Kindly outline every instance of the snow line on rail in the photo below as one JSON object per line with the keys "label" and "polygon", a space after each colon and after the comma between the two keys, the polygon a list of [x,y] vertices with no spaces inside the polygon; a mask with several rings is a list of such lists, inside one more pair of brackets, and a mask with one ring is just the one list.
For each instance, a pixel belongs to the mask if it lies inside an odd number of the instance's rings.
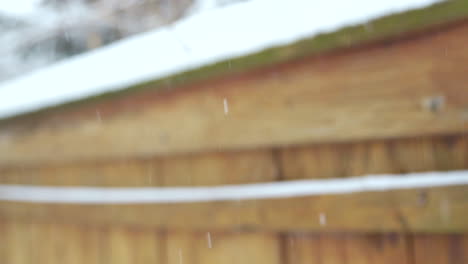
{"label": "snow line on rail", "polygon": [[0,185],[0,201],[8,201],[38,203],[73,204],[110,204],[185,203],[240,200],[272,199],[324,195],[336,195],[363,192],[372,192],[420,188],[441,187],[460,185],[468,185],[468,171],[453,171],[449,172],[435,172],[389,175],[375,175],[356,177],[289,181],[208,187],[106,187],[71,187],[20,185]]}

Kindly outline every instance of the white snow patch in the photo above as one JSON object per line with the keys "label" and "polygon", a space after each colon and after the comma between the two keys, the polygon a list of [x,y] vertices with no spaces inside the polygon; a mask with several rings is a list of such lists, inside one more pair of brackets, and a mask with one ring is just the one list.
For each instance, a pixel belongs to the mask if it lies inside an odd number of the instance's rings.
{"label": "white snow patch", "polygon": [[0,85],[0,118],[12,116],[110,91],[122,89],[134,84],[159,78],[219,61],[260,51],[266,48],[286,44],[324,32],[331,32],[348,25],[365,23],[370,20],[392,13],[428,6],[442,0],[389,0],[381,1],[359,0],[353,1],[331,0],[326,1],[298,0],[253,0],[206,11],[186,18],[170,26],[136,36],[67,60],[7,82]]}
{"label": "white snow patch", "polygon": [[209,232],[208,231],[206,235],[207,237],[208,248],[212,248],[212,244],[211,233]]}
{"label": "white snow patch", "polygon": [[194,14],[205,11],[214,9],[218,7],[217,1],[215,0],[196,0],[188,12],[190,14]]}
{"label": "white snow patch", "polygon": [[30,14],[37,10],[40,0],[2,0],[4,1],[0,1],[0,12],[5,13],[9,15],[16,16],[25,16]]}
{"label": "white snow patch", "polygon": [[226,98],[223,99],[224,114],[227,115],[229,111],[228,102]]}
{"label": "white snow patch", "polygon": [[326,214],[324,213],[320,213],[319,216],[319,222],[321,226],[325,226],[327,221],[326,216]]}
{"label": "white snow patch", "polygon": [[[468,171],[452,171],[450,172],[439,172],[417,173],[401,175],[379,175],[345,178],[291,181],[238,185],[231,185],[211,187],[134,187],[129,188],[95,187],[62,187],[15,185],[0,185],[0,200],[21,202],[38,203],[79,204],[100,204],[185,203],[219,201],[236,201],[256,199],[272,199],[324,195],[337,195],[361,192],[375,192],[393,190],[439,187],[462,185],[468,185]],[[449,217],[449,207],[441,203],[441,213]],[[319,222],[325,224],[327,219],[319,215]]]}

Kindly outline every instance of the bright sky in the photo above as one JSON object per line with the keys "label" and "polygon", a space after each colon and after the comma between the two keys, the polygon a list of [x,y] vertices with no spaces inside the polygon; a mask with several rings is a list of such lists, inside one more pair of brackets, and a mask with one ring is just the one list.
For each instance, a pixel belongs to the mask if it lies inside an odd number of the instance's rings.
{"label": "bright sky", "polygon": [[26,15],[32,13],[37,6],[37,5],[40,0],[1,0],[0,3],[0,12],[16,16],[21,16]]}

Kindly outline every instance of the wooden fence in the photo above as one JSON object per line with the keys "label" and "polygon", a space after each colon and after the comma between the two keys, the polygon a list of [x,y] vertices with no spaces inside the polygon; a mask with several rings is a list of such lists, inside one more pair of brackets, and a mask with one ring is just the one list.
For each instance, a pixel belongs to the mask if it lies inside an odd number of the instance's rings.
{"label": "wooden fence", "polygon": [[[182,89],[148,89],[118,97],[74,105],[0,123],[0,184],[13,184],[57,186],[141,187],[148,186],[210,186],[305,179],[338,178],[371,174],[468,170],[467,101],[468,23],[461,22],[425,33],[323,55],[310,57],[245,73],[187,85]],[[468,264],[468,186],[453,186],[403,190],[260,200],[206,202],[202,203],[113,205],[34,204],[0,201],[0,264],[44,263],[116,263],[209,264],[213,263],[324,264],[400,263],[415,264]]]}
{"label": "wooden fence", "polygon": [[[65,205],[9,203],[3,202],[0,206],[1,223],[0,228],[0,262],[11,264],[35,263],[285,263],[465,263],[468,259],[468,240],[466,220],[468,216],[468,198],[466,188],[459,186],[412,190],[259,201],[219,202],[167,205]],[[149,159],[120,160],[104,162],[9,168],[1,170],[1,183],[10,183],[67,186],[187,186],[278,181],[303,178],[340,177],[380,173],[402,173],[435,170],[456,170],[468,168],[468,137],[461,135],[349,143],[314,145],[255,151],[178,156]]]}

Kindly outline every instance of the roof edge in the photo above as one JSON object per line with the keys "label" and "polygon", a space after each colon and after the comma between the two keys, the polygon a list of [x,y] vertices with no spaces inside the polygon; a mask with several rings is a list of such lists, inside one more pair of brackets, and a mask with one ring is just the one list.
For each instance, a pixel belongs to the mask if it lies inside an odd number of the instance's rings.
{"label": "roof edge", "polygon": [[256,53],[225,60],[158,79],[145,82],[116,91],[112,91],[61,104],[48,107],[38,110],[0,119],[0,127],[36,119],[46,115],[52,111],[69,109],[87,103],[91,103],[123,96],[152,89],[163,89],[169,85],[173,87],[206,80],[210,78],[218,78],[241,73],[275,64],[296,60],[304,57],[327,53],[342,48],[348,48],[360,45],[373,43],[405,35],[409,33],[427,30],[439,26],[450,24],[468,18],[468,1],[460,0],[448,0],[420,9],[411,10],[382,17],[363,24],[348,26],[336,31],[316,35],[287,45],[272,47]]}

